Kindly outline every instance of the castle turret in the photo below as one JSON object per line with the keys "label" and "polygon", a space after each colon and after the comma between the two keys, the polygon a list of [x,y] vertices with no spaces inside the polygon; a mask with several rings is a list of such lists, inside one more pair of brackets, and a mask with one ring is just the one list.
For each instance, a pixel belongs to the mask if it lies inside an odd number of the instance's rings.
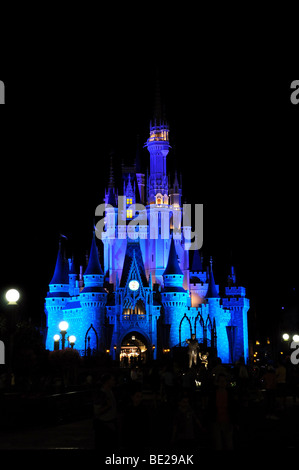
{"label": "castle turret", "polygon": [[183,287],[183,283],[184,275],[179,265],[178,258],[175,246],[175,241],[172,237],[169,253],[168,263],[163,274],[164,286],[161,296],[162,298],[162,303],[164,307],[165,323],[168,327],[169,330],[168,347],[176,346],[180,341],[180,320],[186,309],[188,297],[188,292]]}
{"label": "castle turret", "polygon": [[58,253],[54,273],[49,285],[49,291],[45,300],[45,310],[47,318],[47,333],[46,348],[53,349],[54,340],[53,339],[54,335],[59,333],[59,324],[63,319],[63,309],[68,301],[69,299],[69,287],[68,268],[68,264],[62,253],[61,241],[60,239]]}
{"label": "castle turret", "polygon": [[81,348],[86,347],[86,332],[90,330],[92,336],[89,342],[89,348],[97,350],[103,350],[105,347],[104,322],[105,316],[105,307],[107,300],[107,293],[103,286],[104,284],[104,275],[100,264],[98,251],[95,238],[95,233],[93,233],[88,265],[83,275],[84,281],[84,287],[79,296],[81,306],[84,310],[84,316],[74,333],[77,338],[79,337],[81,341]]}
{"label": "castle turret", "polygon": [[249,352],[248,345],[248,329],[247,314],[249,307],[249,300],[246,296],[246,291],[245,287],[239,286],[237,283],[236,275],[233,266],[228,279],[228,287],[225,288],[225,296],[222,301],[225,308],[230,310],[231,316],[230,323],[227,328],[227,332],[230,349],[230,358],[231,362],[234,362],[242,357],[247,361]]}

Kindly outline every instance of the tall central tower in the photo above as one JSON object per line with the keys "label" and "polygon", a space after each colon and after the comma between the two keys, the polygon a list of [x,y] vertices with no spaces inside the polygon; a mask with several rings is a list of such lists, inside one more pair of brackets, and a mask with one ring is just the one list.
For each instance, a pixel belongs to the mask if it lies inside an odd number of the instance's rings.
{"label": "tall central tower", "polygon": [[168,204],[168,180],[166,166],[166,157],[170,149],[169,140],[169,128],[168,124],[162,117],[160,98],[159,82],[157,80],[156,88],[155,107],[154,118],[150,123],[150,135],[145,145],[150,153],[150,173],[148,181],[148,204]]}

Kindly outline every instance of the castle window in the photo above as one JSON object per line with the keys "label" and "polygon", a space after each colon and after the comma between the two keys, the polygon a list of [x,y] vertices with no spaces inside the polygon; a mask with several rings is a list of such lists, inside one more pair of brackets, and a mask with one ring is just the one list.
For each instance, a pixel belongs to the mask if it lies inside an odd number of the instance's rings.
{"label": "castle window", "polygon": [[127,205],[131,205],[132,203],[132,198],[127,198]]}
{"label": "castle window", "polygon": [[128,209],[127,212],[127,219],[131,219],[133,216],[133,211],[130,209]]}

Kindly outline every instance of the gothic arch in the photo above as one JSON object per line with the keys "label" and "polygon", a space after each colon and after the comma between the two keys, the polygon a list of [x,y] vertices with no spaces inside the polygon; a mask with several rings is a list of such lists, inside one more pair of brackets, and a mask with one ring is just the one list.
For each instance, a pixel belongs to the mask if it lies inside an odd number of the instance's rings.
{"label": "gothic arch", "polygon": [[85,354],[86,356],[87,346],[87,342],[88,334],[90,330],[93,330],[94,334],[95,332],[96,340],[96,349],[98,352],[99,345],[99,341],[97,332],[94,327],[92,323],[86,332],[85,337]]}
{"label": "gothic arch", "polygon": [[194,321],[194,332],[196,336],[197,334],[197,324],[199,321],[200,326],[202,327],[202,331],[204,331],[204,321],[202,316],[200,312],[199,311]]}
{"label": "gothic arch", "polygon": [[149,346],[151,345],[151,341],[148,335],[144,330],[140,328],[135,326],[135,327],[130,328],[125,331],[124,332],[121,336],[120,339],[120,343],[121,345],[125,337],[131,333],[136,333],[143,337],[146,341],[147,345]]}
{"label": "gothic arch", "polygon": [[187,319],[189,323],[190,331],[190,337],[191,339],[192,332],[192,328],[190,319],[187,317],[186,313],[185,313],[180,322],[179,327],[179,346],[181,346],[181,330],[182,324],[185,318],[186,319]]}
{"label": "gothic arch", "polygon": [[205,327],[208,328],[209,328],[210,332],[212,329],[212,324],[210,316],[208,315],[205,323]]}

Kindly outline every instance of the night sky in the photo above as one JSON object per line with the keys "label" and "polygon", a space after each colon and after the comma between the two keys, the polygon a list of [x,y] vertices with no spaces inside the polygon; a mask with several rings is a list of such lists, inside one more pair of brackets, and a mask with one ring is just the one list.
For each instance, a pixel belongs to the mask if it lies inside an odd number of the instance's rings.
{"label": "night sky", "polygon": [[[113,151],[116,174],[122,161],[129,163],[134,162],[137,134],[142,147],[148,136],[149,124],[153,111],[156,73],[159,69],[161,94],[170,128],[170,143],[172,147],[167,159],[171,176],[175,167],[182,173],[183,194],[187,203],[204,203],[204,236],[203,251],[206,262],[213,255],[216,282],[224,286],[232,262],[235,267],[238,281],[246,287],[251,302],[250,319],[256,315],[258,328],[266,335],[283,302],[298,284],[299,251],[298,246],[298,108],[290,103],[290,83],[297,78],[282,53],[255,45],[253,50],[248,44],[243,50],[222,47],[213,52],[194,47],[192,55],[173,41],[163,52],[154,54],[152,44],[137,49],[124,47],[120,44],[89,50],[62,49],[57,55],[43,56],[37,66],[34,53],[26,62],[28,73],[18,74],[24,64],[19,62],[15,72],[2,75],[6,85],[6,115],[1,117],[1,239],[1,293],[8,287],[19,287],[22,297],[22,312],[38,323],[43,312],[43,300],[55,266],[60,232],[69,238],[66,248],[68,256],[74,254],[78,269],[90,247],[95,207],[102,202],[109,172],[109,155]],[[144,148],[141,155],[144,171],[149,165],[149,153]]]}

